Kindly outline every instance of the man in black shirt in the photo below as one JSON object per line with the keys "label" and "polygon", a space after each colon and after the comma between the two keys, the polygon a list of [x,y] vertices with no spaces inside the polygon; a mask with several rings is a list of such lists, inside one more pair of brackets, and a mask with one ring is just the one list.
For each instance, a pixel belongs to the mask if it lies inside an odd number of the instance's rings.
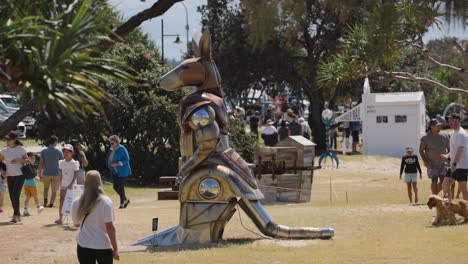
{"label": "man in black shirt", "polygon": [[400,179],[402,179],[402,174],[404,170],[405,176],[404,181],[407,185],[408,196],[411,204],[413,203],[412,196],[412,188],[415,195],[415,203],[418,203],[417,175],[418,171],[420,175],[420,179],[422,179],[422,173],[418,158],[416,155],[413,155],[413,149],[409,147],[406,150],[406,155],[402,157],[400,169]]}
{"label": "man in black shirt", "polygon": [[298,135],[303,136],[303,129],[301,124],[297,122],[297,117],[294,113],[292,116],[292,121],[293,122],[289,123],[288,128],[289,132],[289,136],[293,136]]}

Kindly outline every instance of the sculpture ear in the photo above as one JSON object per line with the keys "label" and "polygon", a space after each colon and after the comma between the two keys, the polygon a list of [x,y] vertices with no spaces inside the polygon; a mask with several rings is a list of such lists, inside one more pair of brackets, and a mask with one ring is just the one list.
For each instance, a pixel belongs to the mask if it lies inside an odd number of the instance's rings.
{"label": "sculpture ear", "polygon": [[197,43],[195,40],[195,39],[192,38],[192,49],[195,55],[195,57],[201,57],[201,56],[198,44]]}
{"label": "sculpture ear", "polygon": [[200,37],[199,48],[201,57],[204,57],[205,59],[212,60],[211,43],[211,38],[210,34],[208,30],[205,30],[201,38]]}

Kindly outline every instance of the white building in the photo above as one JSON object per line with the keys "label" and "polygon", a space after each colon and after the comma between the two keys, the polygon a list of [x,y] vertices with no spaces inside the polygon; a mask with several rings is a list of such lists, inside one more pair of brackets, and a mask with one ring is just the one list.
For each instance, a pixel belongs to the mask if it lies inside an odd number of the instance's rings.
{"label": "white building", "polygon": [[405,147],[412,147],[416,155],[418,151],[420,139],[425,133],[425,98],[423,92],[387,93],[371,93],[367,78],[364,87],[364,93],[362,96],[362,103],[358,105],[351,110],[337,118],[335,122],[350,121],[362,121],[363,153],[369,155],[378,155],[399,157],[405,155]]}

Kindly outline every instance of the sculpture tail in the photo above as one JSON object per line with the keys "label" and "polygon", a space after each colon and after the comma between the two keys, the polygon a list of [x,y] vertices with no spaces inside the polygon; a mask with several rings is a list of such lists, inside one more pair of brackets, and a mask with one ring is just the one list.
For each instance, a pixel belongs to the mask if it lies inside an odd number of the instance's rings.
{"label": "sculpture tail", "polygon": [[252,220],[260,231],[265,235],[275,238],[304,239],[318,238],[323,239],[331,239],[334,235],[334,230],[331,228],[319,228],[301,227],[293,228],[280,225],[272,221],[270,217],[264,209],[260,202],[256,200],[250,200],[243,198],[238,201],[240,206],[244,211]]}

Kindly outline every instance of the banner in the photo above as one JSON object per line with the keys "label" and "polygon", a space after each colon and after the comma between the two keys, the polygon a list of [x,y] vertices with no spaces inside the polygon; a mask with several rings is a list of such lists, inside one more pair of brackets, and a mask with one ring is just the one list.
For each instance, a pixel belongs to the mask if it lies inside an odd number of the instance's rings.
{"label": "banner", "polygon": [[78,185],[74,184],[72,189],[67,189],[67,191],[64,202],[61,212],[64,216],[67,216],[71,214],[72,205],[73,201],[79,198],[83,193],[84,189],[84,185]]}

